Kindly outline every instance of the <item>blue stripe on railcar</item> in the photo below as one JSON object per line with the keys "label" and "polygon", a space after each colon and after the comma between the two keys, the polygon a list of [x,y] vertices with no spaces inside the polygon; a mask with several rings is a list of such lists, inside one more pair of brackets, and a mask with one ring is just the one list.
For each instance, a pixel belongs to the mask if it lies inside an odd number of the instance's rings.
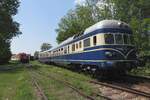
{"label": "blue stripe on railcar", "polygon": [[51,58],[51,61],[55,63],[70,64],[72,63],[73,64],[94,65],[98,66],[100,68],[111,68],[116,65],[116,64],[121,62],[125,63],[129,62],[127,63],[131,62],[132,63],[136,61],[136,60],[132,58],[133,59],[125,59],[124,56],[123,56],[117,52],[114,53],[118,54],[114,56],[116,57],[107,57],[105,56],[105,52],[109,51],[112,52],[111,50],[100,50],[98,51],[86,52],[73,54],[65,55],[54,57]]}
{"label": "blue stripe on railcar", "polygon": [[[85,52],[81,53],[77,53],[73,54],[65,55],[54,57],[50,58],[53,59],[66,60],[70,61],[68,60],[90,60],[88,61],[93,60],[93,61],[96,60],[126,60],[124,56],[119,53],[120,52],[109,50],[96,50],[98,51]],[[113,54],[112,57],[107,57],[105,54],[105,52],[111,52]],[[129,60],[134,60],[134,58],[133,58]]]}
{"label": "blue stripe on railcar", "polygon": [[84,48],[84,51],[92,50],[102,48],[110,48],[115,49],[120,51],[126,55],[129,51],[130,50],[136,48],[134,46],[128,45],[121,45],[117,44],[119,45],[105,45],[97,46],[86,48]]}

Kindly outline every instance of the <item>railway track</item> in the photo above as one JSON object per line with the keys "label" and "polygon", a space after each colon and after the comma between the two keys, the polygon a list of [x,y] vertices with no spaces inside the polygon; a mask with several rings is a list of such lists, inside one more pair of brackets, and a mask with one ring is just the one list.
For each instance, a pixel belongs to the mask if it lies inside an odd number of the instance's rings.
{"label": "railway track", "polygon": [[115,89],[129,93],[139,96],[146,97],[146,98],[150,98],[150,93],[148,93],[134,89],[127,87],[125,87],[117,85],[107,83],[95,81],[90,81],[90,83],[92,83],[100,85],[114,89]]}
{"label": "railway track", "polygon": [[128,75],[125,77],[133,78],[134,79],[138,79],[139,81],[143,81],[150,82],[150,77],[140,76],[132,75]]}
{"label": "railway track", "polygon": [[[139,91],[135,89],[130,88],[117,85],[113,84],[106,83],[102,82],[94,81],[95,80],[91,80],[88,82],[92,83],[107,87],[118,90],[129,93],[135,95],[140,96],[146,98],[146,100],[148,100],[149,97],[150,99],[150,94],[145,92]],[[77,92],[84,97],[88,98],[90,100],[95,100],[94,97],[85,95],[84,93],[76,88],[71,84],[69,82],[62,80],[64,81],[56,79],[53,77],[49,75],[46,76],[50,78],[51,78],[60,82],[60,83],[64,83],[65,84]],[[98,93],[93,93],[93,94],[101,97],[107,100],[111,100],[114,99],[108,96],[103,95]],[[40,74],[44,74],[42,72],[38,72]]]}
{"label": "railway track", "polygon": [[102,98],[106,100],[111,100],[111,98],[105,96],[98,93],[93,92],[92,95],[88,95],[82,91],[82,90],[77,88],[72,84],[69,82],[65,80],[56,79],[56,78],[50,75],[46,75],[42,72],[40,71],[36,72],[41,75],[43,75],[49,78],[50,79],[52,79],[59,82],[61,85],[62,83],[68,87],[69,87],[75,91],[80,95],[89,100],[96,100],[97,96],[98,97]]}
{"label": "railway track", "polygon": [[40,87],[38,82],[31,71],[30,70],[29,74],[31,78],[32,83],[36,90],[37,94],[40,99],[41,100],[48,100],[48,99],[41,87]]}
{"label": "railway track", "polygon": [[[123,85],[114,83],[106,82],[107,83],[103,82],[102,82],[94,80],[85,80],[83,81],[88,81],[88,82],[103,86],[111,88],[117,90],[128,93],[132,95],[140,96],[146,98],[150,98],[150,93],[145,92],[137,90],[138,89],[132,89],[134,88]],[[145,78],[140,77],[140,79],[144,79],[145,81]],[[106,96],[102,95],[105,97],[108,97]],[[112,99],[110,97],[107,98]]]}
{"label": "railway track", "polygon": [[[119,84],[117,85],[122,84],[127,87],[130,88],[132,88],[136,90],[146,92],[144,93],[150,94],[150,78],[141,76],[129,75],[125,75],[127,76],[124,76],[122,80],[123,80],[120,84],[118,81]],[[115,82],[114,84],[116,84]]]}
{"label": "railway track", "polygon": [[122,76],[122,78],[114,81],[115,80],[111,81],[108,81],[107,83],[116,85],[117,86],[118,86],[130,89],[131,87],[132,90],[144,92],[142,93],[145,94],[143,93],[148,94],[150,95],[150,79],[146,77],[141,76],[129,75],[125,75],[127,76]]}

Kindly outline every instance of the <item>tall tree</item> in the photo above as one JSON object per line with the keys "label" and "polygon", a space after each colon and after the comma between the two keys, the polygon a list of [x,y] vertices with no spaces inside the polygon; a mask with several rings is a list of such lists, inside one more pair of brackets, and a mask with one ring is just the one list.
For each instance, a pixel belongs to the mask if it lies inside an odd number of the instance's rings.
{"label": "tall tree", "polygon": [[17,22],[13,20],[13,16],[17,14],[17,12],[19,5],[19,0],[0,0],[0,45],[1,43],[0,48],[0,52],[1,50],[0,57],[0,62],[1,60],[0,65],[3,62],[7,62],[10,58],[11,54],[10,50],[10,46],[11,40],[13,37],[18,35],[22,33],[19,30],[19,23],[17,23]]}
{"label": "tall tree", "polygon": [[1,19],[0,24],[0,38],[2,38],[4,40],[9,40],[13,38],[13,37],[19,35],[17,34],[21,34],[21,32],[19,30],[19,23],[17,23],[17,22],[13,20],[13,16],[17,14],[17,9],[19,6],[19,1],[17,0],[1,0],[0,3],[0,21]]}
{"label": "tall tree", "polygon": [[10,47],[10,43],[6,43],[5,41],[0,40],[0,64],[3,64],[8,62],[11,57]]}
{"label": "tall tree", "polygon": [[52,48],[51,44],[47,43],[43,43],[41,46],[41,51],[45,51],[51,49]]}
{"label": "tall tree", "polygon": [[60,43],[65,40],[69,37],[70,37],[76,34],[82,33],[86,28],[95,23],[94,17],[91,9],[89,6],[85,6],[77,5],[76,9],[74,10],[70,10],[67,14],[67,15],[63,17],[58,25],[58,29],[57,27],[56,31],[58,34],[57,38],[57,42]]}

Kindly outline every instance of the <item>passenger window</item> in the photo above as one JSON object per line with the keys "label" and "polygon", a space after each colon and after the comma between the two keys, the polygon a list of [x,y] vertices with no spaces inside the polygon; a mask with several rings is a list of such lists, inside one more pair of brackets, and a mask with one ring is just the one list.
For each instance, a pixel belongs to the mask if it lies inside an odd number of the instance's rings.
{"label": "passenger window", "polygon": [[116,34],[115,37],[116,40],[116,44],[123,44],[123,39],[121,34]]}
{"label": "passenger window", "polygon": [[79,44],[79,48],[82,48],[82,42],[80,40]]}
{"label": "passenger window", "polygon": [[105,41],[105,43],[108,44],[114,44],[114,38],[113,34],[106,34],[104,35]]}
{"label": "passenger window", "polygon": [[64,50],[64,54],[67,54],[67,47],[65,47]]}
{"label": "passenger window", "polygon": [[96,45],[97,43],[97,37],[95,35],[93,38],[93,45]]}
{"label": "passenger window", "polygon": [[124,34],[123,36],[124,40],[124,44],[129,44],[129,40],[128,35]]}
{"label": "passenger window", "polygon": [[78,43],[76,43],[76,49],[78,49]]}
{"label": "passenger window", "polygon": [[70,49],[68,45],[68,54],[70,51],[69,49]]}
{"label": "passenger window", "polygon": [[84,47],[89,47],[90,45],[90,38],[86,39],[84,41]]}
{"label": "passenger window", "polygon": [[73,44],[72,47],[72,51],[75,51],[75,44]]}

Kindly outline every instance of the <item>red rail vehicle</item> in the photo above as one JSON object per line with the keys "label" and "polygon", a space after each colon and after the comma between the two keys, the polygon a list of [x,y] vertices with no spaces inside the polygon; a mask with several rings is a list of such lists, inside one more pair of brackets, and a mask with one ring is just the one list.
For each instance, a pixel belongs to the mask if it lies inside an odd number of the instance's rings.
{"label": "red rail vehicle", "polygon": [[29,63],[30,59],[30,55],[25,53],[21,53],[17,54],[19,55],[19,61],[22,63]]}

